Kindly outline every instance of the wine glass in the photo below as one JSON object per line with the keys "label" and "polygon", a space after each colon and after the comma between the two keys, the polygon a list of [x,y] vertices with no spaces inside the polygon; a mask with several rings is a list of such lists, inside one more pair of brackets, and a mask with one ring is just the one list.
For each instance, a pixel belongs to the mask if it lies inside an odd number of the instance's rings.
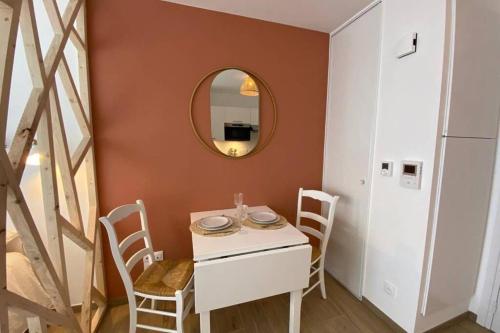
{"label": "wine glass", "polygon": [[237,208],[241,206],[243,203],[243,193],[234,193],[234,203]]}
{"label": "wine glass", "polygon": [[242,217],[243,197],[243,193],[234,193],[234,203],[236,207],[236,219],[237,219],[239,223],[241,223],[243,222]]}
{"label": "wine glass", "polygon": [[245,221],[248,217],[248,206],[246,205],[240,205],[237,210],[238,214],[238,217],[240,221],[241,222]]}

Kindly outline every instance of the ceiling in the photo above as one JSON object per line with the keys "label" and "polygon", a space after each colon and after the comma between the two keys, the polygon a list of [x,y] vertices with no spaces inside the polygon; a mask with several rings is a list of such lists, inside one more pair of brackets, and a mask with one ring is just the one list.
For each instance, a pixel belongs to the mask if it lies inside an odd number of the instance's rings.
{"label": "ceiling", "polygon": [[372,2],[372,0],[207,0],[165,0],[170,2],[180,4],[221,12],[289,25],[328,33],[334,30],[362,9]]}
{"label": "ceiling", "polygon": [[222,72],[217,75],[214,79],[212,83],[212,87],[217,90],[230,91],[235,91],[239,92],[240,87],[244,79],[249,75],[244,72],[239,70],[234,69],[230,69]]}

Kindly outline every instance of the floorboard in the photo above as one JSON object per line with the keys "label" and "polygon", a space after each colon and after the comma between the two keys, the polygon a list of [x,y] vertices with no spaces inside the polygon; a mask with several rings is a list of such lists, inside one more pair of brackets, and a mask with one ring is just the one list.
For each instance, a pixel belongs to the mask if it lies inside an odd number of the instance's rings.
{"label": "floorboard", "polygon": [[[327,300],[322,300],[318,288],[305,297],[302,304],[302,312],[301,333],[394,333],[394,330],[332,278],[326,274]],[[288,295],[277,296],[218,310],[212,312],[211,317],[212,333],[276,333],[288,331]],[[103,320],[99,332],[104,333],[128,333],[128,305],[120,305],[110,309]],[[469,320],[465,319],[449,327],[436,331],[440,333],[485,333],[490,332]],[[199,333],[199,316],[192,313],[185,319],[185,333]],[[172,321],[162,324],[168,327],[174,328]],[[154,320],[141,318],[149,323]],[[136,332],[147,332],[140,329]]]}

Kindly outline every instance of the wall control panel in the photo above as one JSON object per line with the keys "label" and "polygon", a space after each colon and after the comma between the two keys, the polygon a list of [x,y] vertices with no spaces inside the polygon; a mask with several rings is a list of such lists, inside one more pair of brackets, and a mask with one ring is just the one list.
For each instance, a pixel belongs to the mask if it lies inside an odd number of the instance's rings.
{"label": "wall control panel", "polygon": [[402,161],[401,164],[400,185],[403,187],[413,189],[420,189],[421,185],[422,167],[422,161]]}
{"label": "wall control panel", "polygon": [[403,37],[399,42],[396,47],[396,57],[399,59],[403,58],[412,54],[416,53],[417,51],[418,33],[415,32]]}
{"label": "wall control panel", "polygon": [[393,162],[391,161],[382,161],[380,165],[380,173],[382,176],[391,177],[392,177],[393,173]]}

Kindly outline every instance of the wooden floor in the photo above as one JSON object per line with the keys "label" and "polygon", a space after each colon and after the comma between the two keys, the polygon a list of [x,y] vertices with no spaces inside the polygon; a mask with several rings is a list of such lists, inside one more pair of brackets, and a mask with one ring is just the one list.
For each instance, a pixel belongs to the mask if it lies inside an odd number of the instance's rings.
{"label": "wooden floor", "polygon": [[[341,332],[352,333],[392,333],[396,331],[379,318],[366,306],[359,301],[342,287],[332,278],[326,274],[326,287],[328,296],[327,300],[322,300],[318,288],[303,299],[302,310],[301,333],[337,333]],[[288,332],[289,295],[281,295],[257,301],[214,311],[211,314],[212,333],[269,333]],[[106,333],[123,333],[128,332],[128,305],[122,305],[111,308],[103,320],[99,332]],[[482,333],[490,332],[469,320],[465,319],[449,327],[436,330],[431,333]],[[184,326],[186,333],[199,333],[199,316],[192,313],[186,318]],[[143,323],[151,323],[150,319],[143,319]],[[140,329],[136,332],[147,332]]]}

